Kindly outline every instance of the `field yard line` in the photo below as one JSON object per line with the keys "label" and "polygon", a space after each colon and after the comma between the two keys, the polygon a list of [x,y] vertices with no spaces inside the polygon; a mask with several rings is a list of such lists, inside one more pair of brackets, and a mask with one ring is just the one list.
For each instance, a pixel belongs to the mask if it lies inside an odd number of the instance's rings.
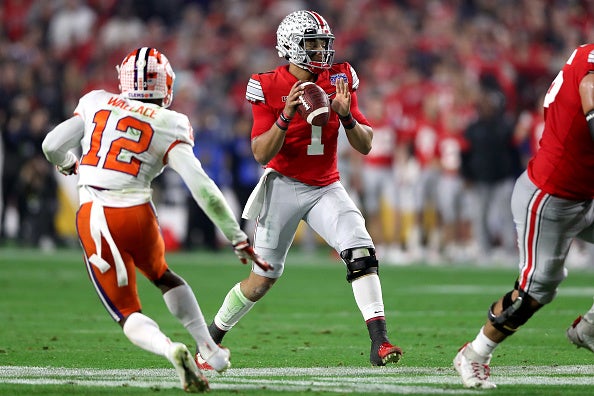
{"label": "field yard line", "polygon": [[[283,368],[245,368],[231,369],[221,375],[207,372],[212,389],[242,390],[257,389],[265,389],[273,391],[305,391],[312,390],[331,393],[352,392],[375,394],[385,393],[400,394],[467,394],[475,392],[462,388],[458,377],[452,368],[402,367],[363,368],[349,367],[321,367],[307,368],[285,367]],[[69,385],[95,387],[109,387],[172,388],[179,387],[174,369],[118,369],[62,368],[18,366],[0,366],[0,384],[59,385]],[[577,385],[590,386],[594,385],[594,365],[578,365],[574,366],[493,366],[492,380],[501,385],[541,385],[550,386]]]}
{"label": "field yard line", "polygon": [[[295,367],[271,368],[233,368],[220,375],[212,375],[219,377],[251,377],[274,376],[368,376],[395,375],[410,375],[419,376],[426,375],[451,374],[453,369],[445,368],[393,366],[395,367],[313,367],[309,368]],[[0,366],[0,379],[19,376],[36,377],[56,376],[63,377],[88,376],[108,376],[112,378],[125,378],[136,376],[169,377],[173,370],[168,368],[148,369],[106,369],[84,368],[45,367],[25,366]],[[492,369],[496,374],[508,376],[543,375],[594,375],[594,365],[546,366],[498,366],[494,365]]]}

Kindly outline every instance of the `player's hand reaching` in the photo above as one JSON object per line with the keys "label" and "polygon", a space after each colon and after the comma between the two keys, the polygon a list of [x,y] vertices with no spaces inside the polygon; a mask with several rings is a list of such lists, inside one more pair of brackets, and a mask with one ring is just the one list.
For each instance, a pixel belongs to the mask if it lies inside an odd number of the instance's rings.
{"label": "player's hand reaching", "polygon": [[273,270],[273,266],[268,263],[259,256],[254,250],[250,243],[249,239],[238,243],[233,246],[235,253],[242,263],[246,264],[250,261],[252,261],[262,269],[265,271]]}

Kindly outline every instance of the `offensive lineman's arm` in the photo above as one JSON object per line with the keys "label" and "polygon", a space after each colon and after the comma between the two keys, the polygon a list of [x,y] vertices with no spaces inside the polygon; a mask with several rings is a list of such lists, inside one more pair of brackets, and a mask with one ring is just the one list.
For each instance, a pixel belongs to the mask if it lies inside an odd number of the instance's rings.
{"label": "offensive lineman's arm", "polygon": [[590,134],[594,141],[594,73],[590,71],[581,81],[579,87],[579,92],[581,100],[582,108],[584,114],[588,123]]}
{"label": "offensive lineman's arm", "polygon": [[42,149],[48,161],[55,165],[62,174],[68,175],[77,173],[78,163],[78,159],[75,154],[70,151],[79,145],[84,133],[84,123],[81,117],[74,116],[69,119],[64,121],[58,125],[51,131],[46,136],[42,144]]}
{"label": "offensive lineman's arm", "polygon": [[273,268],[259,257],[253,250],[246,235],[241,229],[232,211],[222,193],[216,184],[204,171],[199,160],[195,157],[190,145],[181,143],[174,146],[168,153],[168,163],[182,178],[191,192],[194,199],[207,215],[233,245],[235,252],[245,265],[249,259],[266,271]]}

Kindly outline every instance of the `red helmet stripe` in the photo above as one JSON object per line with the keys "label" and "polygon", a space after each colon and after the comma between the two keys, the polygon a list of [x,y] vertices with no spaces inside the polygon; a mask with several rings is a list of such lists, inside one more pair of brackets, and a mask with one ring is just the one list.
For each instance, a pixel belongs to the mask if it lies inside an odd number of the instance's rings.
{"label": "red helmet stripe", "polygon": [[323,17],[321,15],[314,11],[307,11],[317,20],[318,24],[322,30],[326,30],[327,28],[327,26],[325,26],[325,21]]}

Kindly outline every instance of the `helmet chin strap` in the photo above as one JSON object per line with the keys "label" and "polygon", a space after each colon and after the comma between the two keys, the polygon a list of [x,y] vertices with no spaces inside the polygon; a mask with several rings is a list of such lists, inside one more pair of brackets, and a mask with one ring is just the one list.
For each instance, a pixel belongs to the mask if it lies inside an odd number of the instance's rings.
{"label": "helmet chin strap", "polygon": [[[317,67],[313,66],[313,62],[312,55],[314,55],[319,51],[309,51],[305,50],[306,55],[304,61],[304,63],[300,63],[290,62],[293,63],[297,66],[313,74],[318,74],[320,73],[325,69],[321,67]],[[319,62],[317,63],[323,63],[321,62],[317,61]]]}
{"label": "helmet chin strap", "polygon": [[312,67],[307,65],[301,64],[294,62],[290,62],[290,63],[295,65],[296,66],[313,74],[318,74],[324,69]]}

